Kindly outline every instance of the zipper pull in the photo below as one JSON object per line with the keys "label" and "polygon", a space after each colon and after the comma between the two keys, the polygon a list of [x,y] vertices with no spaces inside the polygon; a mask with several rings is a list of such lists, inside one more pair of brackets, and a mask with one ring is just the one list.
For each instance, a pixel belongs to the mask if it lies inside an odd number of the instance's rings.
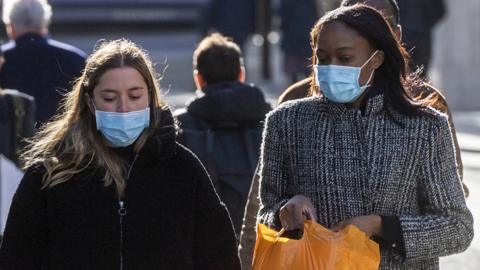
{"label": "zipper pull", "polygon": [[119,201],[119,205],[118,214],[121,216],[125,216],[127,212],[125,208],[124,207],[124,203],[123,201]]}

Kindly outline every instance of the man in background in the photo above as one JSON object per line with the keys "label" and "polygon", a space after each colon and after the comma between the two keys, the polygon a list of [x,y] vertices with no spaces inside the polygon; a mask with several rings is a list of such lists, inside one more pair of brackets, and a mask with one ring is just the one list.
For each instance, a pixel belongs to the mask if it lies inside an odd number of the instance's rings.
{"label": "man in background", "polygon": [[239,235],[244,213],[245,205],[252,179],[258,159],[264,120],[266,114],[271,108],[260,89],[252,85],[245,83],[245,72],[241,50],[237,44],[220,34],[216,33],[203,39],[195,50],[193,58],[194,78],[198,96],[188,103],[186,108],[175,112],[180,125],[179,142],[194,152],[204,164],[221,199],[227,205],[237,236]]}
{"label": "man in background", "polygon": [[411,69],[414,70],[418,67],[422,69],[421,73],[424,77],[428,76],[429,69],[432,52],[432,33],[434,28],[445,15],[446,11],[444,0],[397,0],[400,8],[400,15],[402,19],[402,25],[404,30],[403,39],[402,39],[411,55]]}
{"label": "man in background", "polygon": [[81,74],[84,66],[85,54],[80,50],[72,46],[50,39],[48,29],[52,13],[50,5],[44,0],[12,0],[5,2],[3,18],[10,41],[2,46],[5,62],[0,73],[0,86],[5,89],[15,89],[34,97],[38,106],[35,115],[37,124],[45,122],[54,115],[64,92],[69,90],[72,82]]}

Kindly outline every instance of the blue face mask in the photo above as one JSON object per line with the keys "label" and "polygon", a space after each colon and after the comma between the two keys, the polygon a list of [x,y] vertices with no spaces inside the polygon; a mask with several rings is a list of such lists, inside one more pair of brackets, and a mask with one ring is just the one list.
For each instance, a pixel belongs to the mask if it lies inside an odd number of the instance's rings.
{"label": "blue face mask", "polygon": [[140,135],[144,129],[148,127],[150,122],[150,109],[148,106],[146,109],[142,110],[123,113],[99,111],[95,109],[96,122],[97,128],[107,140],[117,147],[123,147],[131,145]]}
{"label": "blue face mask", "polygon": [[373,57],[377,52],[376,50],[373,55],[360,67],[356,67],[332,65],[314,65],[315,81],[317,86],[318,86],[325,97],[334,102],[341,103],[349,103],[353,102],[361,96],[365,89],[369,87],[369,83],[373,76],[373,71],[371,74],[366,84],[362,86],[359,85],[359,79],[361,70]]}

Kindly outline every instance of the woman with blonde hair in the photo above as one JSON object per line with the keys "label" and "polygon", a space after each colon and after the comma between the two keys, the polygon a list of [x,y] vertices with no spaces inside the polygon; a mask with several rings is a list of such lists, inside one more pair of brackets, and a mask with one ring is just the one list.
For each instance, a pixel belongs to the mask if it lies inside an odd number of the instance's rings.
{"label": "woman with blonde hair", "polygon": [[26,173],[13,199],[0,252],[0,269],[239,269],[234,232],[225,207],[221,204],[203,167],[196,157],[176,142],[174,121],[169,110],[161,99],[156,75],[147,54],[127,39],[103,43],[87,60],[86,68],[65,100],[60,114],[35,136],[30,147],[24,154]]}

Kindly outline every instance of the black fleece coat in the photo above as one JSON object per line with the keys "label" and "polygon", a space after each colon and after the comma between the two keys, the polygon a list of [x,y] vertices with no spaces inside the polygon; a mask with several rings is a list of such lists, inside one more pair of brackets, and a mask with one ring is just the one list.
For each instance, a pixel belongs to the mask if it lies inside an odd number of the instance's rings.
{"label": "black fleece coat", "polygon": [[147,142],[135,160],[128,180],[124,198],[125,216],[121,219],[119,212],[119,199],[113,186],[104,187],[102,170],[90,168],[77,174],[69,181],[49,189],[41,189],[42,177],[45,171],[42,166],[29,168],[14,197],[8,219],[3,243],[0,249],[0,270],[24,270],[37,269],[60,270],[121,269],[125,270],[172,269],[240,269],[234,232],[225,207],[220,202],[202,165],[193,154],[175,142],[175,133],[171,113],[165,110],[162,127]]}

